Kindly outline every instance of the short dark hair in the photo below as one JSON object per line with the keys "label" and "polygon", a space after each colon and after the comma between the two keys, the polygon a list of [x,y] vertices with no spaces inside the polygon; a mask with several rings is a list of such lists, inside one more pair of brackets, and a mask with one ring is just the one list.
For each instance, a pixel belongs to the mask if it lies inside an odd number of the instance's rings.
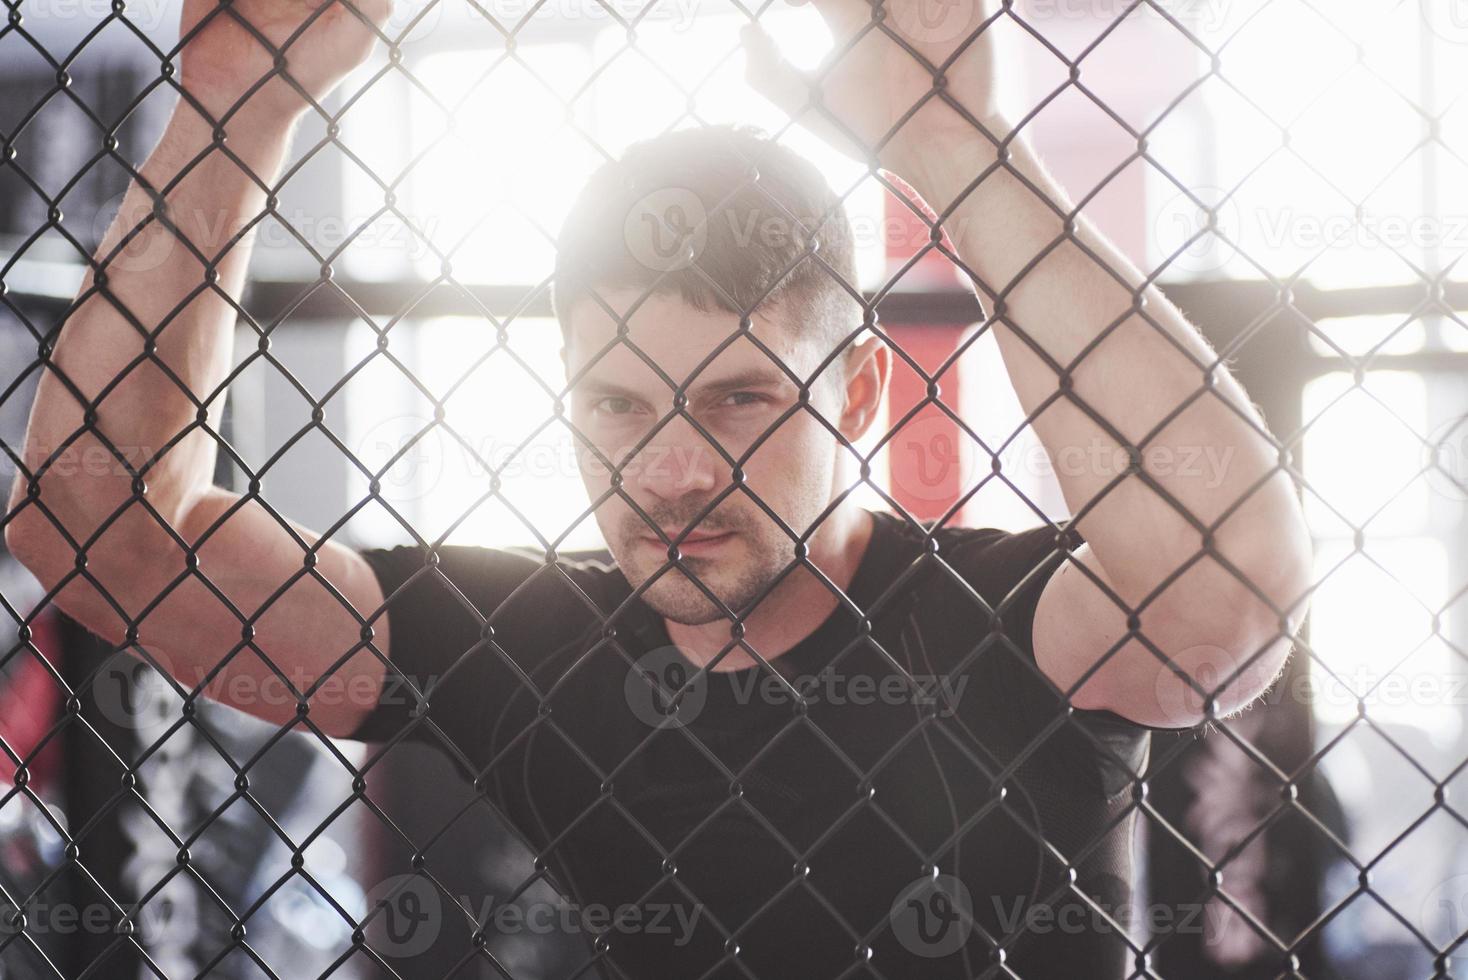
{"label": "short dark hair", "polygon": [[597,290],[636,288],[676,296],[700,311],[722,310],[743,316],[757,307],[780,306],[799,328],[826,332],[831,350],[861,327],[853,231],[843,203],[812,163],[753,127],[703,126],[672,131],[631,145],[621,157],[598,168],[580,193],[560,230],[551,304],[567,336],[571,307]]}

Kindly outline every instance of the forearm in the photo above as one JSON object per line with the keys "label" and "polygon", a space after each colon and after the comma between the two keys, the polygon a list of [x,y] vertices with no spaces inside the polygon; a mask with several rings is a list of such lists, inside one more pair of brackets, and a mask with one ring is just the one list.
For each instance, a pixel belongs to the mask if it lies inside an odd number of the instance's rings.
{"label": "forearm", "polygon": [[[39,384],[24,447],[25,470],[40,474],[38,496],[51,518],[26,505],[29,479],[20,473],[10,500],[18,522],[37,527],[59,521],[69,537],[83,544],[122,507],[118,525],[145,529],[158,523],[136,504],[132,471],[145,466],[146,501],[171,523],[211,484],[216,445],[199,426],[201,406],[210,425],[217,421],[224,399],[219,387],[230,369],[235,312],[229,301],[242,291],[250,252],[249,237],[234,241],[235,234],[261,211],[266,195],[240,165],[211,145],[211,127],[182,102],[140,173],[152,192],[135,179],[84,280],[76,307],[63,325]],[[288,145],[291,123],[240,116],[227,126],[227,145],[261,183],[274,180]],[[154,210],[155,193],[163,199],[165,220],[146,220]],[[193,426],[191,431],[155,460],[166,445]]]}
{"label": "forearm", "polygon": [[[1067,231],[1065,217],[1073,208],[1022,139],[1011,141],[1009,167],[992,170],[966,198],[961,193],[997,159],[993,145],[976,133],[961,145],[925,155],[905,176],[940,214],[952,207],[945,221],[961,259],[977,276],[985,303],[1002,311],[993,329],[1016,392],[1052,461],[1062,490],[1082,532],[1120,596],[1132,607],[1148,599],[1176,571],[1210,550],[1224,561],[1200,560],[1154,601],[1183,607],[1207,596],[1207,607],[1223,612],[1230,598],[1268,619],[1271,605],[1287,606],[1298,598],[1301,566],[1309,546],[1292,482],[1279,468],[1279,455],[1244,391],[1182,314],[1083,218]],[[1125,474],[1132,446],[1145,477]],[[1269,603],[1254,598],[1250,583],[1266,593]],[[1068,376],[1069,395],[1057,395]]]}

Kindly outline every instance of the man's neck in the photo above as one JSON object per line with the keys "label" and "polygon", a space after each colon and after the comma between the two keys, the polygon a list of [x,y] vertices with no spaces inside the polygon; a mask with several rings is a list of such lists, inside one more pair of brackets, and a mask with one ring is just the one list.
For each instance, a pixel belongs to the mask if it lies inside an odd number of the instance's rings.
{"label": "man's neck", "polygon": [[[767,661],[774,661],[816,630],[837,606],[838,597],[804,565],[782,579],[774,592],[759,602],[745,622],[745,642]],[[844,505],[834,511],[810,540],[810,562],[845,593],[870,542],[875,521],[870,511],[855,505]],[[706,624],[691,626],[664,619],[669,639],[693,662],[701,666],[712,660],[729,642],[729,620],[721,618]],[[742,669],[758,663],[743,647],[735,647],[713,668],[717,672]]]}

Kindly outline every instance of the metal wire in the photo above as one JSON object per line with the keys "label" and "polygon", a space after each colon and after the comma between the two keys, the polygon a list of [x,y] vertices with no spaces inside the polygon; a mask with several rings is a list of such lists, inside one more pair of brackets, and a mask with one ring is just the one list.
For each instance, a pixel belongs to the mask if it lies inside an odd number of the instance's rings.
{"label": "metal wire", "polygon": [[[10,22],[0,29],[0,41],[24,42],[55,74],[55,82],[8,134],[0,134],[0,167],[20,180],[45,205],[49,217],[15,248],[15,256],[0,267],[0,283],[27,249],[45,235],[60,235],[85,259],[95,276],[93,284],[52,322],[37,323],[0,289],[0,300],[25,325],[35,343],[36,354],[0,394],[1,404],[45,372],[65,386],[87,408],[84,425],[37,466],[28,465],[21,446],[0,444],[28,489],[18,507],[5,513],[0,525],[9,524],[30,509],[45,515],[77,557],[76,566],[29,611],[0,596],[6,611],[19,623],[16,641],[3,655],[7,663],[21,658],[43,664],[52,682],[66,694],[66,711],[40,745],[22,753],[0,739],[0,749],[14,766],[13,787],[0,796],[0,809],[24,800],[46,817],[51,830],[63,843],[65,858],[45,879],[32,884],[30,895],[0,892],[11,913],[7,928],[0,929],[0,954],[13,944],[28,947],[53,969],[53,976],[64,976],[24,927],[26,908],[65,873],[79,871],[87,877],[87,828],[62,824],[30,785],[29,773],[38,752],[70,726],[88,726],[81,713],[79,691],[91,688],[94,677],[69,683],[33,643],[32,623],[74,580],[83,580],[112,604],[113,611],[125,623],[130,644],[138,636],[138,624],[184,582],[199,582],[238,619],[243,637],[193,690],[168,679],[183,708],[156,740],[129,762],[121,752],[112,754],[123,775],[111,803],[140,806],[180,855],[176,868],[163,875],[139,899],[142,907],[176,877],[192,881],[203,892],[213,895],[239,928],[201,967],[202,976],[231,955],[248,956],[262,976],[292,977],[253,949],[244,927],[283,885],[305,875],[302,854],[326,829],[329,819],[304,839],[295,839],[258,800],[250,775],[266,751],[296,727],[313,736],[352,780],[351,792],[330,816],[333,818],[353,807],[364,807],[415,856],[425,855],[437,839],[412,840],[366,792],[368,776],[406,732],[358,765],[328,737],[308,711],[281,727],[252,759],[232,759],[229,749],[193,720],[207,684],[221,676],[237,658],[259,657],[300,705],[306,705],[328,683],[331,673],[299,689],[286,670],[256,645],[253,628],[271,605],[299,581],[311,580],[337,598],[362,629],[362,639],[330,668],[334,672],[363,650],[384,659],[372,641],[372,625],[385,611],[380,609],[361,616],[312,561],[322,543],[309,544],[271,504],[261,488],[267,473],[296,444],[309,434],[320,434],[340,453],[372,489],[336,523],[321,532],[321,542],[334,540],[357,514],[372,506],[383,508],[413,534],[416,543],[425,547],[440,548],[449,534],[430,540],[420,535],[380,490],[387,470],[413,448],[405,444],[384,467],[371,467],[325,422],[326,404],[369,364],[385,360],[407,375],[438,414],[412,441],[442,431],[473,454],[467,437],[442,418],[446,399],[413,377],[410,367],[389,348],[390,333],[413,315],[420,301],[441,283],[472,295],[447,272],[381,321],[334,275],[334,266],[364,227],[356,229],[337,249],[323,253],[304,235],[295,236],[322,272],[313,282],[306,283],[295,302],[263,322],[217,282],[219,261],[266,220],[292,227],[279,206],[278,191],[296,173],[328,148],[355,162],[385,193],[385,203],[380,214],[389,214],[419,235],[447,270],[450,268],[458,245],[444,251],[393,199],[400,177],[388,181],[375,173],[341,137],[342,116],[385,76],[401,77],[447,114],[454,110],[414,76],[401,47],[414,25],[431,14],[442,0],[431,0],[403,30],[391,36],[375,25],[348,0],[332,0],[315,9],[289,41],[279,49],[232,7],[225,3],[215,12],[250,31],[256,40],[285,64],[283,52],[334,5],[341,4],[375,33],[390,55],[382,70],[348,93],[335,111],[320,103],[283,68],[271,74],[291,85],[327,126],[326,137],[302,152],[298,161],[272,184],[251,175],[267,199],[266,206],[246,225],[233,233],[215,259],[210,259],[169,218],[163,197],[205,158],[217,152],[248,172],[248,167],[223,136],[242,100],[219,120],[215,140],[165,187],[147,189],[156,205],[107,255],[92,257],[86,245],[61,220],[60,203],[72,186],[100,162],[109,161],[146,187],[146,180],[119,150],[117,133],[122,121],[155,90],[170,90],[208,115],[190,93],[176,81],[179,52],[206,24],[198,25],[166,51],[134,24],[121,1],[63,58],[58,59],[29,31],[24,17],[26,0],[5,0]],[[998,159],[973,178],[959,200],[932,218],[871,159],[869,175],[927,229],[929,238],[871,294],[846,280],[816,246],[834,211],[814,218],[791,213],[754,177],[736,191],[763,195],[766,206],[789,223],[809,245],[783,273],[790,274],[799,264],[817,265],[861,310],[861,323],[852,325],[851,342],[861,335],[878,336],[930,393],[890,423],[888,432],[870,452],[860,453],[830,421],[812,413],[840,445],[863,460],[863,477],[893,511],[915,525],[923,523],[895,496],[871,481],[871,468],[907,424],[933,411],[996,462],[1004,446],[992,446],[940,395],[942,378],[956,370],[958,362],[998,325],[1021,336],[1057,376],[1056,395],[1025,416],[1028,426],[1056,402],[1067,402],[1082,411],[1103,433],[1136,456],[1199,399],[1208,398],[1217,372],[1275,318],[1294,309],[1296,291],[1307,288],[1308,265],[1285,278],[1248,256],[1247,243],[1230,239],[1228,231],[1217,223],[1219,212],[1265,163],[1261,161],[1215,203],[1205,202],[1187,182],[1173,176],[1148,145],[1164,122],[1207,82],[1225,85],[1241,101],[1269,118],[1264,108],[1234,82],[1223,68],[1224,55],[1252,17],[1216,48],[1210,48],[1160,0],[1134,0],[1119,7],[1111,24],[1072,57],[1024,17],[1022,9],[1007,2],[944,64],[930,64],[880,15],[859,31],[843,51],[834,52],[823,70],[830,72],[869,33],[881,34],[924,63],[936,80],[930,98],[946,104],[999,148]],[[1279,606],[1211,543],[1219,530],[1260,486],[1283,471],[1298,485],[1306,486],[1305,475],[1293,460],[1305,430],[1280,440],[1242,412],[1234,410],[1265,440],[1279,451],[1279,466],[1211,523],[1201,520],[1144,469],[1136,466],[1117,474],[1116,478],[1073,519],[1082,520],[1116,487],[1130,479],[1142,480],[1160,498],[1168,502],[1207,543],[1190,562],[1177,569],[1133,607],[1081,562],[1071,563],[1132,618],[1130,629],[1107,652],[1107,659],[1129,643],[1139,643],[1168,665],[1205,701],[1209,717],[1206,726],[1217,738],[1225,739],[1272,780],[1280,797],[1270,812],[1263,814],[1254,828],[1218,855],[1204,855],[1147,797],[1148,773],[1132,770],[1132,762],[1116,755],[1067,709],[1056,713],[1036,739],[994,776],[1001,783],[1024,765],[1057,731],[1072,730],[1128,771],[1133,786],[1123,819],[1137,814],[1175,838],[1196,860],[1199,873],[1208,882],[1196,901],[1225,903],[1283,964],[1282,975],[1297,975],[1299,951],[1318,936],[1340,912],[1363,895],[1390,908],[1390,901],[1373,889],[1370,873],[1413,829],[1411,826],[1371,861],[1359,862],[1339,835],[1302,804],[1294,791],[1332,748],[1360,725],[1374,729],[1385,740],[1394,736],[1363,711],[1359,720],[1315,752],[1301,771],[1285,771],[1248,739],[1239,737],[1227,718],[1219,717],[1212,697],[1246,673],[1253,662],[1241,664],[1214,689],[1205,689],[1176,666],[1139,628],[1137,616],[1200,562],[1210,561],[1230,571],[1285,623],[1293,611]],[[235,606],[198,565],[198,544],[188,543],[142,491],[151,474],[186,436],[203,431],[246,482],[240,501],[199,537],[206,542],[240,508],[257,505],[274,519],[309,559],[253,616]],[[1287,816],[1304,820],[1332,842],[1353,865],[1360,881],[1354,891],[1335,903],[1298,936],[1276,935],[1256,911],[1237,901],[1221,883],[1235,860],[1268,829]],[[1197,240],[1213,235],[1234,248],[1277,297],[1208,362],[1200,362],[1172,338],[1147,305],[1147,291]],[[1125,321],[1140,320],[1174,343],[1179,353],[1192,359],[1201,381],[1194,396],[1173,408],[1135,444],[1084,400],[1070,383],[1081,362],[1094,354]],[[1127,170],[1142,163],[1163,175],[1209,219],[1209,224],[1167,256],[1136,286],[1074,234],[1076,223],[1094,201]],[[736,458],[686,406],[687,383],[681,384],[631,339],[627,322],[601,295],[592,295],[596,305],[621,327],[618,338],[562,390],[545,389],[559,410],[576,382],[615,347],[634,352],[668,387],[679,406],[661,419],[628,452],[625,460],[608,459],[593,441],[575,430],[568,417],[558,411],[556,420],[571,428],[582,447],[615,475],[678,419],[687,422],[719,455],[734,477],[702,513],[713,512],[731,496],[748,500],[794,542],[807,541],[744,484],[743,469],[782,424],[806,410],[813,380],[798,375],[749,329],[754,311],[766,303],[784,275],[750,303],[728,294],[725,284],[705,274],[706,286],[733,308],[741,309],[742,326],[692,371],[693,379],[736,341],[744,340],[763,351],[801,393],[796,403]],[[1061,363],[1044,352],[1007,311],[1013,292],[1060,247],[1075,247],[1112,276],[1133,298],[1128,308],[1097,335],[1070,363]],[[1160,17],[1207,58],[1211,68],[1171,99],[1163,111],[1142,128],[1127,119],[1087,84],[1082,66],[1128,18],[1143,10]],[[1068,210],[1049,197],[1011,162],[1009,148],[1028,134],[1035,120],[1062,96],[1080,96],[1104,115],[1136,146]],[[944,229],[963,199],[990,180],[1005,174],[1047,202],[1064,231],[1036,253],[1007,284],[990,284],[969,267],[945,236]],[[1024,33],[1065,70],[1069,78],[1016,120],[1008,136],[991,133],[940,81],[982,32],[999,26]],[[935,369],[926,369],[903,349],[899,338],[890,333],[878,316],[879,309],[897,290],[903,277],[920,263],[941,255],[977,286],[986,314],[981,325]],[[293,871],[264,890],[249,906],[229,910],[215,886],[189,859],[212,820],[236,804],[251,807],[294,856]],[[318,399],[271,349],[269,339],[290,318],[294,307],[324,293],[373,328],[378,348],[345,372],[339,382]],[[188,568],[145,608],[129,617],[88,566],[84,558],[129,508],[141,508],[155,520],[188,560]],[[208,417],[208,408],[222,399],[224,391],[253,365],[264,364],[285,379],[311,408],[312,421],[261,466],[254,469]],[[180,731],[213,746],[235,777],[234,790],[203,823],[192,830],[171,827],[151,805],[149,794],[139,789],[138,769]],[[156,354],[156,340],[195,298],[209,294],[223,301],[261,341],[257,350],[247,353],[216,390],[196,393]],[[138,321],[112,289],[109,273],[113,261],[154,222],[168,229],[204,270],[196,289],[157,323]],[[143,459],[115,444],[96,425],[98,405],[132,372],[147,365],[170,380],[198,411],[198,421]],[[62,322],[94,296],[109,302],[147,342],[139,355],[95,399],[88,399],[52,358]],[[42,480],[84,436],[98,440],[133,481],[133,495],[86,537],[77,537],[49,504],[41,491]],[[149,51],[161,67],[133,104],[116,122],[109,123],[73,91],[70,66],[104,29],[127,29]],[[50,194],[17,157],[15,142],[51,99],[69,100],[102,134],[101,147],[58,192]],[[613,628],[625,613],[665,576],[680,571],[732,625],[741,626],[744,618],[699,580],[697,574],[679,556],[633,591],[623,608],[601,618],[567,648],[614,651],[635,668],[638,651],[627,649]],[[979,769],[988,767],[962,742],[933,724],[933,716],[917,710],[910,737],[921,739],[944,785],[953,833],[935,850],[913,846],[925,865],[937,867],[956,862],[962,838],[981,814],[960,813],[934,749],[935,738],[966,754]],[[923,669],[934,672],[914,613],[903,635],[903,649],[891,652],[876,645],[892,671],[907,682],[915,704],[928,703],[917,674]],[[1048,895],[1039,894],[1040,882],[1037,876],[1035,901],[1051,903],[1069,893],[1092,905],[1100,917],[1116,928],[1137,964],[1136,976],[1153,976],[1149,960],[1166,940],[1166,935],[1143,940],[1130,936],[1112,912],[1066,884]],[[675,692],[663,692],[675,703],[731,655],[743,654],[780,682],[786,695],[801,696],[775,666],[735,628],[723,650]],[[1098,843],[1065,854],[1041,833],[1033,800],[1004,806],[1010,817],[1029,826],[1037,845],[1067,869],[1078,866]],[[317,886],[320,895],[355,930],[351,946],[335,965],[366,955],[380,970],[397,977],[394,966],[373,950],[360,923],[340,900]],[[1430,313],[1463,325],[1448,300],[1450,269],[1435,273],[1414,266],[1428,297],[1413,316]],[[102,890],[116,915],[128,926],[117,931],[115,945],[134,952],[153,976],[168,976],[139,939],[130,912],[121,901]],[[493,73],[503,62],[512,61],[537,78],[516,42],[528,19],[508,28],[488,11],[479,9],[489,27],[503,37],[504,55],[491,60],[480,79]],[[1021,489],[998,467],[947,505],[936,519],[937,526],[954,523],[967,505],[986,487],[999,484],[1022,496]],[[732,785],[745,780],[764,755],[763,750],[738,770],[730,768],[687,727],[671,726]],[[832,916],[842,923],[853,949],[867,949],[880,937],[844,920],[836,905],[809,881],[800,884]],[[781,576],[785,577],[803,569],[828,588],[840,606],[862,619],[870,612],[855,605],[821,568],[802,554]],[[1411,919],[1392,910],[1400,924],[1435,957],[1436,976],[1447,976],[1447,957],[1464,939],[1459,935],[1447,948],[1428,938]],[[655,529],[660,525],[616,482],[601,498],[589,502],[566,532],[594,514],[603,503],[616,497]],[[619,55],[636,52],[635,32],[654,5],[643,7],[630,18],[604,1],[597,0],[612,21],[628,30],[629,42]],[[1451,779],[1436,776],[1426,768],[1417,766],[1435,788],[1434,806],[1413,827],[1438,811],[1462,823],[1463,815],[1450,803],[1444,788]],[[941,556],[928,555],[986,616],[1003,618],[1008,603],[990,609]],[[800,846],[767,821],[760,825],[796,863],[808,861],[816,846]],[[485,313],[501,341],[469,367],[466,376],[500,350],[522,363],[506,342],[505,328],[512,319]],[[465,953],[464,963],[490,962],[500,975],[512,976],[509,966],[481,944]],[[524,523],[544,552],[548,564],[555,563],[566,536],[548,538],[526,520]],[[1175,742],[1150,760],[1150,773],[1160,773],[1188,748],[1188,741]],[[537,708],[546,708],[553,690],[538,694],[533,673],[515,697],[534,697]],[[1302,634],[1294,637],[1299,655],[1309,658],[1316,668],[1331,671]],[[531,736],[553,730],[564,738],[570,737],[549,712],[543,712]],[[1375,351],[1360,359],[1340,352],[1359,381],[1376,356]],[[1067,541],[1062,528],[1030,501],[1036,524],[1048,525],[1060,541]],[[656,837],[612,796],[619,813],[649,842]],[[582,751],[582,760],[606,785],[616,781],[618,770],[603,771]],[[607,159],[613,159],[568,113],[567,124]],[[875,776],[855,760],[843,754],[840,762],[867,782]],[[427,869],[414,869],[452,903],[454,895]],[[748,923],[716,922],[723,936],[732,942]],[[668,272],[644,288],[634,308],[658,292]],[[544,281],[523,301],[523,307],[542,301],[551,284]],[[1329,174],[1303,161],[1317,179],[1346,196]],[[879,141],[878,150],[918,111],[916,105]],[[697,90],[686,90],[672,73],[663,72],[665,79],[692,103]],[[698,898],[673,874],[657,884],[671,884],[697,904]],[[736,0],[731,5],[754,24],[766,9],[748,9]],[[728,955],[721,965],[754,976],[737,955]],[[845,126],[833,113],[817,102],[813,110],[839,129]],[[542,865],[516,893],[523,893],[547,876]],[[1020,937],[984,936],[990,947],[1003,947]],[[494,497],[521,517],[494,486],[475,505]],[[83,976],[108,976],[108,967],[103,962],[88,967]],[[377,897],[389,906],[395,895],[413,886],[405,879],[393,892]],[[888,590],[888,597],[902,596],[907,577],[899,577]],[[595,75],[566,101],[573,106],[592,86]],[[964,975],[985,975],[986,964],[968,963]],[[832,351],[811,378],[819,376],[842,352]],[[539,832],[552,840],[541,854],[554,851],[559,841],[542,825]],[[661,856],[672,864],[682,845],[667,848]],[[821,519],[833,512],[851,492],[832,501]],[[607,966],[599,948],[594,948],[590,963]],[[491,770],[495,764],[479,768],[460,752],[460,761],[471,769]],[[789,727],[815,725],[806,718],[792,718]],[[759,158],[746,160],[752,176],[763,162]],[[678,124],[703,122],[692,111]],[[1099,662],[1074,688],[1079,689],[1102,665]],[[479,924],[465,913],[470,928],[480,937]],[[683,538],[664,539],[664,544],[676,549]],[[134,646],[134,653],[152,662],[147,650]],[[863,968],[873,976],[883,976],[870,962]],[[1412,754],[1405,747],[1397,747],[1409,764]],[[931,523],[920,533],[933,540]],[[1359,553],[1362,529],[1354,526]],[[1450,152],[1453,151],[1435,135],[1431,139]],[[862,804],[881,811],[881,801]],[[246,98],[270,79],[263,77]],[[422,718],[422,726],[435,727],[432,719]],[[774,897],[752,919],[774,904]],[[983,652],[976,648],[966,664]],[[655,60],[647,59],[653,68],[662,71]],[[498,470],[481,459],[490,473]],[[1458,762],[1454,776],[1468,761]],[[787,130],[800,123],[791,118]],[[1287,138],[1289,125],[1279,127]]]}

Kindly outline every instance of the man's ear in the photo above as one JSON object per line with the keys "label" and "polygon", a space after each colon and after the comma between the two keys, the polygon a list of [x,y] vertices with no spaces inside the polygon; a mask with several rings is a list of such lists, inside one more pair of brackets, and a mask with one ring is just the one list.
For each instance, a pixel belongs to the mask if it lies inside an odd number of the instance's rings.
{"label": "man's ear", "polygon": [[871,337],[847,353],[844,390],[845,404],[838,428],[848,441],[855,442],[863,436],[880,412],[890,372],[890,351],[879,337]]}

